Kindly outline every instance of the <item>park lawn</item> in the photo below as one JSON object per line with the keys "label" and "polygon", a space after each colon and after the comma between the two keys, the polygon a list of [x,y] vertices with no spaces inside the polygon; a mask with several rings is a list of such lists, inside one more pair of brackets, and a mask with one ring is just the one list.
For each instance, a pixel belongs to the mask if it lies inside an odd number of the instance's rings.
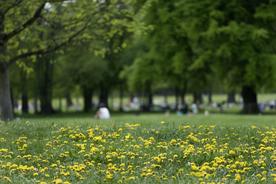
{"label": "park lawn", "polygon": [[94,120],[89,114],[73,114],[71,115],[59,115],[51,117],[44,117],[35,116],[19,119],[9,123],[0,123],[0,183],[128,183],[197,183],[201,182],[230,183],[276,183],[276,116],[268,115],[244,116],[240,115],[180,116],[173,115],[167,116],[162,114],[128,115],[115,114],[111,120],[107,121]]}
{"label": "park lawn", "polygon": [[25,122],[27,121],[33,123],[38,127],[45,126],[49,126],[56,123],[56,126],[81,126],[86,127],[99,125],[98,126],[110,127],[111,125],[118,126],[123,125],[126,123],[141,123],[145,127],[154,127],[159,126],[160,121],[166,121],[171,128],[176,125],[186,123],[184,124],[201,125],[207,125],[230,126],[230,127],[237,126],[247,126],[254,125],[263,126],[276,127],[276,116],[273,114],[269,115],[252,115],[230,114],[210,114],[208,117],[202,114],[194,115],[188,115],[179,116],[174,113],[167,115],[163,113],[142,113],[138,115],[131,113],[116,113],[112,114],[112,118],[109,120],[104,120],[104,121],[95,119],[93,113],[66,113],[50,116],[36,116],[32,115],[24,116],[19,116],[12,124],[18,122]]}

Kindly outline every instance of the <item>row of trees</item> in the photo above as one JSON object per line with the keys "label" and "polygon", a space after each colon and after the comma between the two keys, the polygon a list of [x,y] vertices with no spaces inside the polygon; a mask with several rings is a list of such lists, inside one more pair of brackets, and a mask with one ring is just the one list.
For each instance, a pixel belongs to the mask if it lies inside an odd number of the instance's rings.
{"label": "row of trees", "polygon": [[[38,1],[16,0],[0,1],[0,111],[1,119],[6,120],[13,119],[11,90],[9,74],[11,67],[18,68],[14,70],[23,70],[23,72],[33,71],[39,74],[44,73],[45,75],[40,78],[36,78],[39,88],[37,94],[40,94],[41,106],[45,107],[47,113],[51,111],[49,100],[51,99],[51,89],[53,73],[53,64],[60,55],[66,55],[65,52],[71,52],[65,49],[68,45],[78,47],[78,45],[92,45],[92,40],[94,44],[93,52],[99,46],[101,50],[106,44],[111,48],[104,50],[104,57],[111,59],[113,48],[118,43],[111,43],[113,38],[122,31],[117,29],[125,24],[125,21],[132,17],[129,10],[130,4],[119,1],[103,0],[95,1],[43,0]],[[100,43],[96,43],[99,36],[104,41]],[[89,47],[86,51],[91,51],[93,47]]]}
{"label": "row of trees", "polygon": [[[183,97],[188,90],[197,93],[207,90],[211,91],[215,82],[219,82],[227,86],[229,92],[236,90],[240,90],[244,103],[243,113],[256,113],[259,111],[257,103],[257,91],[262,88],[275,89],[275,28],[276,19],[275,8],[275,1],[229,1],[205,0],[198,2],[192,0],[178,1],[160,1],[153,1],[145,17],[145,22],[153,27],[149,34],[144,38],[147,45],[147,50],[140,56],[136,60],[130,71],[132,77],[137,78],[136,82],[141,82],[141,70],[147,68],[152,71],[144,71],[155,75],[142,75],[144,82],[144,86],[151,85],[157,81],[154,76],[180,90]],[[161,72],[159,76],[154,74]]]}
{"label": "row of trees", "polygon": [[[276,4],[273,0],[251,1],[241,1],[203,0],[199,2],[191,0],[182,0],[168,1],[164,0],[116,1],[107,0],[91,1],[40,1],[32,2],[24,0],[10,0],[0,3],[0,109],[1,119],[8,120],[13,118],[12,107],[12,95],[15,99],[20,95],[22,99],[24,112],[27,112],[30,97],[40,103],[42,113],[53,113],[51,102],[54,94],[60,97],[65,97],[70,105],[70,96],[77,85],[80,89],[84,98],[84,110],[88,111],[92,108],[91,101],[93,94],[99,94],[99,102],[107,104],[111,91],[118,91],[121,98],[127,91],[133,94],[139,94],[147,97],[147,107],[149,111],[153,101],[153,95],[156,90],[162,91],[165,95],[173,91],[181,103],[185,103],[185,94],[193,92],[196,102],[200,102],[201,93],[226,92],[232,94],[240,91],[244,102],[243,113],[258,113],[257,92],[261,90],[271,91],[275,89],[275,62]],[[9,72],[12,77],[12,85],[10,86]]]}

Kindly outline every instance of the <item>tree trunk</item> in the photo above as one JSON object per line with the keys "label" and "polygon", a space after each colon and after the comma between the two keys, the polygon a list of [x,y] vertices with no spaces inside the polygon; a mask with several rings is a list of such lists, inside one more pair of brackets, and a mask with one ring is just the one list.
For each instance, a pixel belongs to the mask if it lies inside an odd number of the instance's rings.
{"label": "tree trunk", "polygon": [[27,114],[29,113],[29,108],[28,103],[29,101],[28,94],[22,94],[21,98],[22,102],[22,113]]}
{"label": "tree trunk", "polygon": [[73,103],[70,93],[67,92],[65,95],[66,103],[66,107],[68,111],[69,107],[73,105]]}
{"label": "tree trunk", "polygon": [[255,87],[249,86],[243,86],[242,89],[242,93],[241,93],[243,100],[243,110],[242,112],[246,114],[255,114],[259,113],[259,110],[257,100],[257,94],[254,88]]}
{"label": "tree trunk", "polygon": [[147,87],[146,91],[147,97],[147,106],[145,110],[149,112],[152,110],[153,104],[153,95],[152,90],[151,83],[148,83],[146,89]]}
{"label": "tree trunk", "polygon": [[36,95],[34,98],[34,112],[36,115],[39,111],[38,104],[38,99]]}
{"label": "tree trunk", "polygon": [[212,95],[213,97],[212,91],[209,91],[208,94],[208,103],[211,104],[213,103]]}
{"label": "tree trunk", "polygon": [[193,95],[193,102],[196,104],[202,104],[203,102],[202,93],[198,92],[194,92]]}
{"label": "tree trunk", "polygon": [[43,114],[48,115],[52,114],[54,111],[52,105],[51,98],[47,92],[43,93],[45,94],[45,96],[41,95],[40,98],[41,104],[41,108],[40,112]]}
{"label": "tree trunk", "polygon": [[107,107],[108,107],[109,103],[108,105],[108,99],[109,93],[107,88],[102,86],[100,90],[99,101],[99,106],[102,104],[103,105]]}
{"label": "tree trunk", "polygon": [[180,96],[180,100],[181,104],[182,105],[186,104],[185,97],[185,90],[181,90]]}
{"label": "tree trunk", "polygon": [[151,89],[148,94],[148,106],[147,104],[148,108],[148,111],[151,111],[153,106],[153,95]]}
{"label": "tree trunk", "polygon": [[175,108],[177,111],[179,104],[179,88],[176,87],[175,90]]}
{"label": "tree trunk", "polygon": [[122,84],[120,85],[120,89],[119,94],[120,92],[119,97],[120,95],[119,109],[120,112],[123,112],[123,105],[124,93],[124,89]]}
{"label": "tree trunk", "polygon": [[40,64],[40,70],[37,72],[40,72],[40,76],[39,88],[39,97],[41,105],[41,113],[44,114],[48,115],[53,113],[54,111],[52,105],[52,95],[53,69],[53,65],[51,62],[49,57],[42,56],[44,57],[39,59],[41,59],[41,61],[38,61],[39,66]]}
{"label": "tree trunk", "polygon": [[83,87],[83,91],[84,105],[83,111],[86,112],[90,112],[92,109],[92,98],[93,94],[92,90],[86,87]]}
{"label": "tree trunk", "polygon": [[235,92],[229,92],[227,96],[227,103],[236,103]]}
{"label": "tree trunk", "polygon": [[16,102],[13,91],[13,88],[10,89],[11,95],[12,108],[13,114],[14,114],[16,106]]}
{"label": "tree trunk", "polygon": [[59,112],[62,112],[62,105],[63,105],[62,101],[62,97],[59,97]]}
{"label": "tree trunk", "polygon": [[[9,75],[9,70],[8,66],[5,62],[1,60],[0,63],[0,119],[5,121],[12,120],[13,118],[13,111],[11,95],[11,91]],[[3,35],[5,34],[1,34],[5,31],[4,22],[5,16],[1,10],[0,8],[0,59],[6,58],[4,56],[4,54],[6,50],[6,44],[3,38]]]}
{"label": "tree trunk", "polygon": [[13,112],[12,105],[10,88],[9,69],[6,63],[0,62],[0,114],[1,120],[8,121],[13,119]]}
{"label": "tree trunk", "polygon": [[164,92],[164,104],[167,105],[168,105],[168,96],[166,92]]}
{"label": "tree trunk", "polygon": [[21,76],[22,80],[21,92],[22,92],[21,96],[22,104],[22,113],[27,114],[29,113],[29,107],[28,103],[29,101],[28,94],[27,83],[27,79],[26,74],[22,72]]}
{"label": "tree trunk", "polygon": [[37,114],[39,113],[41,108],[40,109],[39,95],[40,89],[39,91],[40,85],[41,80],[42,82],[40,71],[41,71],[40,66],[39,62],[38,64],[37,62],[34,67],[35,69],[34,68],[35,74],[35,78],[33,91],[34,95],[33,104],[34,102],[34,113]]}

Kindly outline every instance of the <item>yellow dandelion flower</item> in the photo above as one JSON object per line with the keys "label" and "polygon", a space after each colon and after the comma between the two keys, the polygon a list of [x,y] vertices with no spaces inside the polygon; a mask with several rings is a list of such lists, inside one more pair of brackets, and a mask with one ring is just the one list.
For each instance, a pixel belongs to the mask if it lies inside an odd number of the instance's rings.
{"label": "yellow dandelion flower", "polygon": [[240,174],[236,174],[235,177],[235,181],[241,181],[241,175]]}
{"label": "yellow dandelion flower", "polygon": [[63,180],[58,178],[58,179],[53,180],[53,183],[56,184],[62,184],[63,182]]}
{"label": "yellow dandelion flower", "polygon": [[233,150],[230,150],[229,153],[231,155],[235,155],[237,153]]}

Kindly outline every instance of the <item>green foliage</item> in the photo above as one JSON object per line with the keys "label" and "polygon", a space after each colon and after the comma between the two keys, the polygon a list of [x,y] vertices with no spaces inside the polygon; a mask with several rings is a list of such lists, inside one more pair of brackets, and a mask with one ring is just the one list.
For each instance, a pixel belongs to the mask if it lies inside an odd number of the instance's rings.
{"label": "green foliage", "polygon": [[90,47],[81,46],[78,48],[74,48],[66,50],[64,55],[59,58],[57,62],[58,67],[56,80],[59,84],[65,90],[72,89],[76,84],[82,87],[86,87],[91,89],[96,88],[103,82],[105,82],[104,79],[105,74],[108,72],[107,67],[107,63],[101,58],[96,56],[86,49]]}
{"label": "green foliage", "polygon": [[[185,2],[187,6],[184,6],[188,25],[192,25],[197,21],[197,26],[192,26],[188,29],[192,34],[196,33],[203,44],[204,51],[203,56],[206,53],[212,53],[211,58],[216,61],[217,70],[230,84],[238,86],[248,85],[252,85],[256,87],[261,87],[270,81],[275,70],[273,67],[275,49],[271,49],[274,47],[275,31],[271,26],[271,25],[275,24],[275,19],[272,18],[272,12],[275,7],[275,3],[261,2],[255,1],[249,3],[245,1],[230,1],[224,2],[220,1],[214,2],[206,0],[199,2],[187,1]],[[196,56],[207,62],[210,58],[202,58],[202,54]],[[194,11],[189,8],[194,7],[203,11]],[[206,14],[202,14],[205,9]],[[266,13],[263,12],[265,8]]]}
{"label": "green foliage", "polygon": [[[30,73],[33,68],[35,62],[41,62],[37,59],[49,51],[54,52],[52,60],[55,66],[56,82],[59,90],[63,93],[78,86],[89,88],[97,91],[102,88],[109,92],[128,83],[131,92],[162,88],[178,89],[184,93],[201,93],[215,89],[216,93],[222,89],[238,91],[244,86],[249,86],[258,91],[275,89],[276,54],[276,33],[275,29],[276,21],[276,4],[273,0],[261,1],[231,0],[227,1],[219,0],[176,0],[172,1],[162,0],[130,0],[92,1],[86,0],[70,2],[58,1],[16,1],[9,0],[0,2],[0,64],[9,62],[11,66],[16,62],[17,66]],[[17,33],[5,40],[13,31]],[[41,10],[39,7],[46,3]],[[61,50],[64,45],[68,47]],[[38,10],[39,16],[35,16]]]}

